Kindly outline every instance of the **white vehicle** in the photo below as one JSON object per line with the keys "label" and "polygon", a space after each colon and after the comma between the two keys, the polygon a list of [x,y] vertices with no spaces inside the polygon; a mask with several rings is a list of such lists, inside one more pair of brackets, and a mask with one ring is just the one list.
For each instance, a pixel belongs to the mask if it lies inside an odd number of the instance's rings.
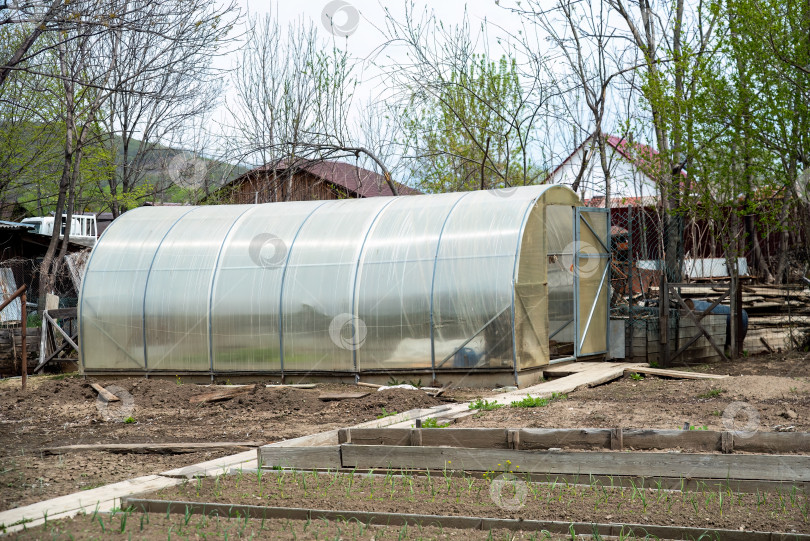
{"label": "white vehicle", "polygon": [[[71,220],[70,239],[71,241],[83,244],[94,244],[98,236],[97,232],[98,230],[95,215],[73,215]],[[55,220],[53,216],[48,216],[44,217],[35,217],[22,219],[22,223],[33,226],[33,232],[50,236],[53,232]],[[60,237],[64,236],[67,215],[63,215],[61,226]]]}

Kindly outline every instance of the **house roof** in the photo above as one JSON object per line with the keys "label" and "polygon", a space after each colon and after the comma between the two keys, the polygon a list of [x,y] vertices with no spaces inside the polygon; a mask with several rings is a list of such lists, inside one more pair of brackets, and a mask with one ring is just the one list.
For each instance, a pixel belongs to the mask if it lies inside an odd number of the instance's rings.
{"label": "house roof", "polygon": [[[393,194],[384,177],[377,173],[348,163],[336,161],[313,161],[294,164],[295,169],[306,171],[325,181],[345,189],[352,195],[359,197],[369,197],[392,196]],[[247,172],[233,180],[230,184],[237,184],[264,172],[283,172],[294,165],[282,164],[267,164]],[[400,183],[396,183],[400,195],[417,195],[422,193]]]}
{"label": "house roof", "polygon": [[[630,141],[614,135],[608,135],[605,139],[606,144],[613,149],[621,156],[628,161],[632,163],[647,176],[652,177],[652,171],[656,165],[657,157],[660,153],[650,146]],[[545,182],[547,182],[585,146],[593,137],[593,134],[587,138],[562,162],[546,177]],[[686,170],[681,170],[682,176],[686,177]]]}

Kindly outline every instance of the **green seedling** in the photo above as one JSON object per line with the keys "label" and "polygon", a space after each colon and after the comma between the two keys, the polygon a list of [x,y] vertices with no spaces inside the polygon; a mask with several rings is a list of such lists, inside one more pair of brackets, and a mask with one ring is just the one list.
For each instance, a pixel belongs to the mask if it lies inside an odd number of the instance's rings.
{"label": "green seedling", "polygon": [[644,379],[644,376],[640,374],[636,373],[631,373],[630,376],[631,379],[635,381],[640,381]]}

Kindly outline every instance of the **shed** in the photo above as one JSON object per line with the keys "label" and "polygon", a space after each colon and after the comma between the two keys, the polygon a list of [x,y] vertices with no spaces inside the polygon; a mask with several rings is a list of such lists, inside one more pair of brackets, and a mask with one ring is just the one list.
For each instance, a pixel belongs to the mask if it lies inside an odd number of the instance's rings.
{"label": "shed", "polygon": [[608,211],[584,207],[574,192],[563,186],[534,186],[495,190],[402,197],[191,207],[143,207],[127,212],[109,226],[92,251],[84,277],[79,306],[81,361],[85,374],[238,376],[264,374],[299,380],[333,377],[384,381],[392,376],[429,378],[469,385],[531,384],[541,376],[541,368],[554,360],[606,354],[607,342],[609,258]]}

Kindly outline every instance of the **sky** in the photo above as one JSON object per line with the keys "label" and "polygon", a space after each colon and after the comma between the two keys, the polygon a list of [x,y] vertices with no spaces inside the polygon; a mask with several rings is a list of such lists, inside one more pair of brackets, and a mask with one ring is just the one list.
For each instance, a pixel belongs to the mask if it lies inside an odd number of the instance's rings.
{"label": "sky", "polygon": [[[384,41],[385,11],[389,11],[398,20],[404,20],[407,2],[413,1],[414,11],[421,15],[425,9],[434,12],[438,20],[448,25],[461,24],[466,8],[471,30],[476,31],[484,21],[490,23],[490,46],[494,48],[499,32],[496,28],[502,28],[504,33],[517,31],[519,27],[519,18],[491,0],[471,0],[464,2],[457,0],[433,1],[415,0],[309,0],[276,2],[237,0],[243,15],[258,16],[269,14],[277,18],[282,27],[301,19],[314,21],[323,39],[332,39],[335,35],[335,43],[349,53],[354,58],[362,61],[371,59],[379,50]],[[379,91],[379,82],[372,64],[364,63],[360,88],[355,93],[355,104],[365,102]],[[217,59],[216,66],[223,69],[233,68],[239,55],[234,51]],[[227,117],[227,104],[223,104],[215,116],[223,123]],[[399,53],[396,48],[388,47],[385,52],[395,60]],[[232,89],[227,89],[226,99],[233,100],[234,94]],[[361,114],[355,106],[354,115]]]}

